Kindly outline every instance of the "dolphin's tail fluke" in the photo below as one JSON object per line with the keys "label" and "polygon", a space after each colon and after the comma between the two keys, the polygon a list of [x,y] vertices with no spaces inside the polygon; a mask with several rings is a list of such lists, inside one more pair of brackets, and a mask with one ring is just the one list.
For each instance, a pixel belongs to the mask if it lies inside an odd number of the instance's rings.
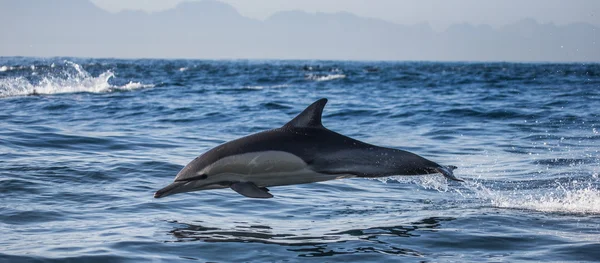
{"label": "dolphin's tail fluke", "polygon": [[463,182],[465,181],[454,176],[453,171],[454,170],[458,168],[455,166],[440,166],[436,168],[435,167],[435,171],[442,174],[445,177],[451,180],[456,181]]}

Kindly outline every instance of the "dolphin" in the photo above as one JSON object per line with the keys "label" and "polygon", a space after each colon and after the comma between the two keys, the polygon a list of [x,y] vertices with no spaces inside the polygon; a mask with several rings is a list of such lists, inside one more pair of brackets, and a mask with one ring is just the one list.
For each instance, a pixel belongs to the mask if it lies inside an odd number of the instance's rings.
{"label": "dolphin", "polygon": [[214,189],[229,188],[244,196],[252,198],[273,198],[267,187],[311,183],[336,179],[360,177],[370,178],[397,175],[418,175],[440,173],[450,180],[462,181],[453,175],[454,166],[443,166],[412,153],[396,149],[381,147],[359,141],[327,129],[322,124],[322,112],[328,100],[324,98],[313,103],[302,112],[282,127],[257,133],[222,144],[197,157],[183,168],[176,176],[174,182],[156,192],[153,197],[159,198],[178,193]]}

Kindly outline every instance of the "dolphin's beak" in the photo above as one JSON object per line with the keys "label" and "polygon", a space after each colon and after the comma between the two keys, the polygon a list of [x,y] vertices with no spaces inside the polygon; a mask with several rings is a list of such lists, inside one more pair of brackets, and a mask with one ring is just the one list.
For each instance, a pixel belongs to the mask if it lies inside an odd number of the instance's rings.
{"label": "dolphin's beak", "polygon": [[186,182],[174,182],[169,185],[159,190],[154,194],[154,198],[159,198],[163,197],[177,193],[176,189],[183,185],[185,185]]}

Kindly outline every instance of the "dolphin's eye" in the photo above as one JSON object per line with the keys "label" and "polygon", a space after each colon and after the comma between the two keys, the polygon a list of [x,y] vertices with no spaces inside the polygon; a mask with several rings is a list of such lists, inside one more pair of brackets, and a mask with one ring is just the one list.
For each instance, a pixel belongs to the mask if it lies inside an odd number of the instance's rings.
{"label": "dolphin's eye", "polygon": [[206,174],[198,174],[198,175],[188,178],[188,180],[203,180],[208,178],[208,175]]}
{"label": "dolphin's eye", "polygon": [[198,180],[203,180],[208,178],[208,175],[206,174],[200,174],[198,175],[182,179],[177,180],[175,181],[179,181],[188,182]]}

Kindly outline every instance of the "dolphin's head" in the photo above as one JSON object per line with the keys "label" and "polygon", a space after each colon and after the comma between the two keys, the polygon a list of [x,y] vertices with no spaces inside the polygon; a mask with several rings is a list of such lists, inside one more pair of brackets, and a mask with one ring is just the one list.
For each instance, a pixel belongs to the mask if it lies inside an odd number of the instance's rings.
{"label": "dolphin's head", "polygon": [[222,180],[218,180],[213,176],[209,176],[208,173],[211,167],[206,165],[201,155],[183,168],[177,175],[173,183],[159,190],[154,194],[154,198],[159,198],[179,193],[213,189],[229,188],[229,183]]}
{"label": "dolphin's head", "polygon": [[190,192],[195,191],[226,188],[229,187],[229,183],[221,181],[217,182],[214,178],[209,178],[207,175],[203,174],[188,179],[176,180],[169,185],[159,190],[154,194],[154,198],[159,198],[179,193]]}

